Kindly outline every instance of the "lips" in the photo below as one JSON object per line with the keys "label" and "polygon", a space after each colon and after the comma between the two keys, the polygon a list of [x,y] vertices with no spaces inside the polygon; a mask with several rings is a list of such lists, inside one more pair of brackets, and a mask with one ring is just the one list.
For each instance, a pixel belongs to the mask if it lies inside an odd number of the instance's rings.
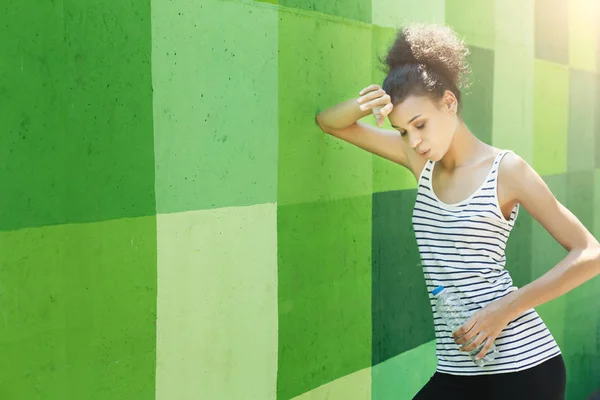
{"label": "lips", "polygon": [[430,150],[425,150],[427,151],[422,151],[418,153],[422,156],[425,156],[429,154]]}

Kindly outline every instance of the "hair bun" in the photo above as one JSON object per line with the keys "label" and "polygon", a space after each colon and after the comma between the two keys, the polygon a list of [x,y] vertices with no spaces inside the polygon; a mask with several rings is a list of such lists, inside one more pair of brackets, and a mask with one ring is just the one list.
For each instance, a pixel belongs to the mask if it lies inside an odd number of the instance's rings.
{"label": "hair bun", "polygon": [[469,53],[467,45],[456,34],[450,27],[433,24],[413,23],[400,30],[384,62],[389,72],[394,69],[409,64],[420,64],[441,74],[451,80],[458,89],[467,85],[466,79],[470,71],[466,58]]}

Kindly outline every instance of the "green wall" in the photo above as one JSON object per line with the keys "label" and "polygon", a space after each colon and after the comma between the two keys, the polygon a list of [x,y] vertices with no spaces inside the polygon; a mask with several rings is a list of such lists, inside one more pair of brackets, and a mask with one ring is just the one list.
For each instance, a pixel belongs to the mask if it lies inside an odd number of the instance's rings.
{"label": "green wall", "polygon": [[142,1],[94,1],[72,0],[46,2],[23,0],[4,3],[0,33],[0,177],[2,188],[0,204],[0,398],[8,400],[59,399],[153,399],[155,374],[157,263],[152,95],[150,3]]}
{"label": "green wall", "polygon": [[[4,184],[0,212],[0,399],[226,399],[410,399],[435,371],[433,326],[410,218],[416,183],[408,171],[322,133],[313,119],[320,110],[356,95],[365,86],[385,78],[376,62],[404,21],[446,22],[464,36],[470,47],[474,83],[465,96],[464,119],[481,140],[517,152],[534,166],[554,192],[598,238],[600,231],[600,9],[596,0],[374,0],[166,1],[114,0],[34,2],[11,2],[0,32],[0,122],[0,179]],[[563,350],[568,370],[568,399],[582,399],[600,387],[600,277],[564,296],[538,308]],[[508,267],[519,287],[553,267],[566,253],[523,209],[508,245]]]}

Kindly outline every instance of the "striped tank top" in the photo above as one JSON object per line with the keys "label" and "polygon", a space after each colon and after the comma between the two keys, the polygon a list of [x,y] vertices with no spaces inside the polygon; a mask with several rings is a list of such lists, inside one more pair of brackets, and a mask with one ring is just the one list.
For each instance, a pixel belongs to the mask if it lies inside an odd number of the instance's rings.
{"label": "striped tank top", "polygon": [[518,214],[519,204],[515,206],[508,220],[503,215],[497,199],[497,180],[499,164],[507,151],[500,151],[482,185],[468,198],[456,204],[447,204],[438,199],[432,188],[432,175],[436,163],[428,160],[418,180],[418,189],[412,219],[432,310],[436,341],[437,371],[457,375],[480,375],[521,371],[535,366],[559,354],[560,350],[548,328],[534,309],[524,312],[509,323],[494,341],[500,353],[493,362],[483,367],[476,366],[466,353],[460,351],[449,330],[436,312],[435,299],[431,292],[437,285],[443,285],[463,298],[473,312],[517,289],[508,271],[504,269],[506,261],[505,249],[508,238]]}

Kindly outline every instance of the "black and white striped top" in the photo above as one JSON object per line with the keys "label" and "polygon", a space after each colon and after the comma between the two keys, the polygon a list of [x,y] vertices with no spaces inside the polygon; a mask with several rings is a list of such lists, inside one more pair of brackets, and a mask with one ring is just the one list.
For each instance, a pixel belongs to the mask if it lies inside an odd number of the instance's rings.
{"label": "black and white striped top", "polygon": [[508,220],[502,215],[497,196],[497,180],[499,163],[507,152],[503,150],[498,155],[483,184],[467,199],[455,204],[447,204],[438,199],[432,188],[432,174],[436,163],[427,161],[419,179],[417,195],[412,220],[433,312],[438,363],[437,371],[457,375],[478,375],[519,371],[533,367],[560,353],[560,349],[545,324],[535,310],[531,309],[514,319],[500,334],[495,342],[500,354],[493,362],[483,367],[477,367],[465,352],[461,352],[436,310],[434,297],[431,293],[436,286],[442,285],[451,289],[472,305],[473,311],[517,289],[513,284],[510,274],[504,267],[506,262],[505,249],[508,238],[518,214],[519,204],[515,206]]}

